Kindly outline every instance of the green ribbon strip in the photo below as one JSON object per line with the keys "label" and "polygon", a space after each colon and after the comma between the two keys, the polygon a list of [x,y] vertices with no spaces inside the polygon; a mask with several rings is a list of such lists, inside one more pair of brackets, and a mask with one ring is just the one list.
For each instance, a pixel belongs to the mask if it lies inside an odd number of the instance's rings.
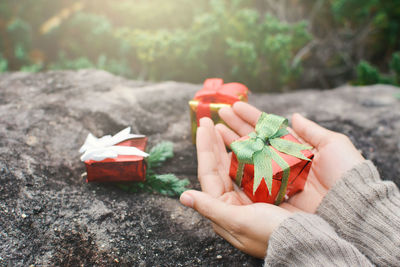
{"label": "green ribbon strip", "polygon": [[262,113],[255,127],[255,132],[249,133],[249,139],[236,141],[231,144],[231,148],[238,160],[238,166],[236,176],[236,182],[240,188],[245,164],[254,164],[254,175],[253,194],[255,193],[261,182],[264,178],[268,189],[271,193],[273,172],[272,169],[272,159],[279,165],[283,172],[280,190],[274,204],[278,205],[282,202],[285,196],[290,172],[290,166],[273,148],[283,153],[305,160],[311,161],[301,153],[302,150],[311,149],[312,147],[283,139],[280,138],[289,133],[287,129],[288,123],[288,119],[272,114]]}

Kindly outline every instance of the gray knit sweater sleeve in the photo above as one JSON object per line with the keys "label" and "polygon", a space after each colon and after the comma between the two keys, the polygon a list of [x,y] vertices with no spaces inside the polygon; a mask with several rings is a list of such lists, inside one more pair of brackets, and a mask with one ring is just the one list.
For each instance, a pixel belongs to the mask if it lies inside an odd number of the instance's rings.
{"label": "gray knit sweater sleeve", "polygon": [[265,260],[265,266],[372,266],[369,260],[357,250],[355,246],[341,238],[338,235],[329,224],[317,215],[302,213],[297,213],[284,221],[271,235]]}
{"label": "gray knit sweater sleeve", "polygon": [[394,183],[380,180],[377,170],[370,161],[366,161],[347,172],[327,194],[318,208],[317,215],[298,213],[285,220],[271,235],[265,261],[265,266],[369,266],[373,265],[384,266],[400,266],[400,192]]}
{"label": "gray knit sweater sleeve", "polygon": [[390,181],[382,181],[373,163],[369,161],[366,161],[347,172],[327,194],[318,208],[317,214],[321,217],[333,227],[340,237],[350,242],[374,264],[380,266],[400,266],[400,192],[396,185]]}

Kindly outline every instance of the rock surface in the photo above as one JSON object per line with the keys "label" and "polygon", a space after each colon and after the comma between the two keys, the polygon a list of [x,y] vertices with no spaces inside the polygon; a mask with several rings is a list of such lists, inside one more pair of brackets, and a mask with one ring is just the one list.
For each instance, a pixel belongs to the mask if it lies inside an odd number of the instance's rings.
{"label": "rock surface", "polygon": [[[149,135],[150,146],[162,140],[172,141],[175,145],[175,156],[159,173],[173,172],[182,178],[189,178],[192,187],[199,188],[196,176],[196,158],[195,149],[190,140],[188,101],[201,86],[189,84],[170,82],[155,84],[125,80],[102,71],[83,70],[78,72],[66,71],[34,74],[24,73],[10,73],[0,75],[0,265],[21,266],[35,265],[102,266],[124,265],[137,266],[261,266],[262,262],[238,251],[213,233],[207,221],[191,210],[180,205],[177,199],[143,193],[135,194],[125,192],[111,185],[86,184],[81,176],[85,169],[79,158],[78,150],[89,131],[98,136],[115,133],[127,126],[132,126],[133,132]],[[369,87],[354,87],[346,86],[328,91],[310,90],[284,94],[255,94],[250,96],[250,102],[265,111],[287,116],[296,111],[301,113],[329,128],[349,135],[365,156],[375,162],[384,178],[393,180],[400,185],[400,101],[393,96],[400,89],[390,86],[377,85]]]}

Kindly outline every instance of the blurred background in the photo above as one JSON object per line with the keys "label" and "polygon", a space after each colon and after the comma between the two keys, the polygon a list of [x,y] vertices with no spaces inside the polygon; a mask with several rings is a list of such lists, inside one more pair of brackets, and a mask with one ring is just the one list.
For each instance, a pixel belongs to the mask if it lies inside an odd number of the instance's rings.
{"label": "blurred background", "polygon": [[245,83],[253,91],[284,91],[303,88],[331,88],[347,82],[361,85],[379,83],[400,85],[400,0],[202,0],[59,0],[0,0],[0,72],[20,70],[34,72],[48,70],[93,68],[102,69],[128,78],[155,81],[171,80],[200,83],[207,77],[222,77],[228,82],[235,81]]}

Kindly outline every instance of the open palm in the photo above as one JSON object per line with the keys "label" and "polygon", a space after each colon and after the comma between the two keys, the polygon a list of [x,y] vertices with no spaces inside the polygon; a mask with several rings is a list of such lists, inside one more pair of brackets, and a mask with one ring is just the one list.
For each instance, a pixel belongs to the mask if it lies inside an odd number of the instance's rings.
{"label": "open palm", "polygon": [[[280,207],[270,204],[262,203],[253,203],[245,194],[245,193],[234,184],[229,176],[230,156],[227,152],[225,146],[222,136],[214,126],[212,121],[208,118],[204,118],[200,120],[200,126],[197,131],[197,140],[198,176],[201,186],[203,192],[191,190],[184,193],[181,197],[181,202],[187,206],[193,207],[200,213],[212,221],[215,232],[227,240],[236,247],[247,253],[257,257],[264,257],[268,242],[269,237],[274,229],[286,218],[290,216],[292,211],[296,209],[291,205],[287,203],[280,204]],[[185,198],[190,196],[193,200],[185,199]]]}
{"label": "open palm", "polygon": [[[289,129],[293,135],[297,137],[301,142],[311,144],[314,148],[314,155],[313,163],[304,190],[289,199],[289,203],[303,211],[314,213],[319,204],[328,191],[343,174],[346,171],[350,169],[356,164],[364,160],[361,155],[346,136],[326,129],[305,118],[298,114],[294,114],[292,120],[293,130]],[[242,102],[238,102],[231,108],[225,108],[220,111],[220,115],[225,122],[232,128],[230,129],[221,124],[216,126],[224,141],[227,146],[235,140],[252,132],[262,112],[250,105]]]}
{"label": "open palm", "polygon": [[235,140],[252,132],[262,112],[250,105],[242,102],[238,102],[231,108],[224,108],[220,110],[219,115],[231,129],[221,124],[215,126],[209,118],[200,119],[200,126],[197,131],[198,176],[203,192],[190,190],[181,195],[181,202],[185,205],[193,208],[212,221],[215,232],[220,235],[236,247],[247,253],[257,257],[264,257],[270,236],[280,223],[296,211],[315,212],[322,199],[333,184],[348,170],[364,159],[346,136],[325,129],[297,114],[293,116],[293,133],[301,141],[314,146],[314,160],[304,190],[293,196],[286,202],[278,206],[264,203],[254,203],[234,184],[229,176],[230,156],[227,152],[225,146],[229,146]]}

